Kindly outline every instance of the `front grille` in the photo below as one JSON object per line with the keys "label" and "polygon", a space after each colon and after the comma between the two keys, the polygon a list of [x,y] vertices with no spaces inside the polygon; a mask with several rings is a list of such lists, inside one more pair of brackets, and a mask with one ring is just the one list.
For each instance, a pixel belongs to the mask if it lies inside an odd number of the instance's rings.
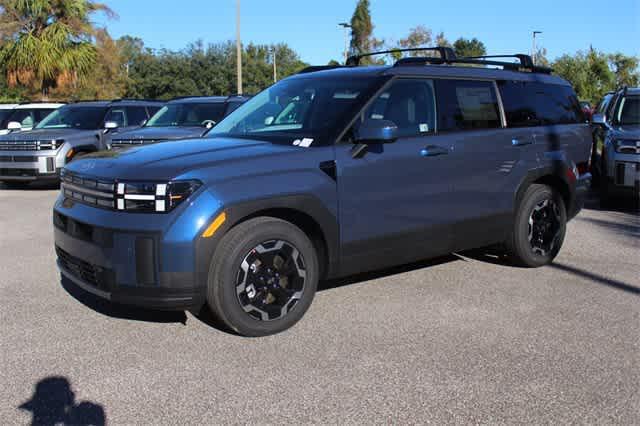
{"label": "front grille", "polygon": [[112,140],[111,145],[114,147],[120,147],[138,145],[144,145],[157,143],[166,141],[166,139],[115,139],[117,140]]}
{"label": "front grille", "polygon": [[38,140],[17,140],[15,141],[0,141],[0,150],[5,151],[37,151],[39,147]]}
{"label": "front grille", "polygon": [[38,157],[30,156],[0,156],[0,162],[14,162],[18,163],[31,162],[38,162]]}
{"label": "front grille", "polygon": [[62,267],[68,272],[75,277],[92,286],[104,291],[110,291],[113,283],[113,279],[114,275],[112,270],[91,264],[68,253],[56,245],[55,249],[58,259]]}
{"label": "front grille", "polygon": [[66,234],[74,238],[92,243],[104,248],[113,248],[113,232],[108,229],[102,228],[76,221],[69,217],[54,211],[53,216],[53,222],[55,227]]}
{"label": "front grille", "polygon": [[0,176],[15,177],[34,177],[38,176],[38,170],[34,169],[10,168],[0,168]]}
{"label": "front grille", "polygon": [[65,197],[86,204],[105,209],[115,209],[115,182],[110,180],[100,180],[92,178],[80,176],[63,170],[61,174],[61,189]]}

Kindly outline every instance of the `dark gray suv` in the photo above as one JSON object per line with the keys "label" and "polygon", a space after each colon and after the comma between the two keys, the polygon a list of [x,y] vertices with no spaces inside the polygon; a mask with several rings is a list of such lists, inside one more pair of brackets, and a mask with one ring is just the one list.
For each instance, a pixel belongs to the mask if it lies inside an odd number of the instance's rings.
{"label": "dark gray suv", "polygon": [[115,134],[108,137],[108,148],[120,148],[138,145],[155,143],[186,138],[200,137],[204,135],[214,126],[248,99],[246,96],[232,96],[200,97],[188,97],[171,100],[140,128]]}
{"label": "dark gray suv", "polygon": [[314,67],[281,81],[246,102],[211,130],[206,138],[188,139],[89,155],[64,167],[61,193],[54,207],[55,245],[60,271],[70,280],[95,295],[115,302],[168,309],[197,309],[206,306],[236,333],[253,336],[272,334],[292,326],[310,308],[319,280],[374,270],[467,249],[502,244],[515,263],[532,268],[552,263],[564,242],[567,221],[580,211],[591,178],[587,170],[592,137],[570,83],[533,64],[528,56],[518,55],[516,64],[487,58],[456,58],[451,49],[438,49],[439,58],[405,58],[393,66],[359,67],[357,57],[344,67]]}

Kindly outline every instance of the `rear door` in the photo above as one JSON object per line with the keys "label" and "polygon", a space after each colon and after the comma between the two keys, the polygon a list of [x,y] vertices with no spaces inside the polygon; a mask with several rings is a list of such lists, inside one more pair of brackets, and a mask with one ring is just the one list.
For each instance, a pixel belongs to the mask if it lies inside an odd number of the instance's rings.
{"label": "rear door", "polygon": [[515,188],[525,168],[524,163],[530,157],[536,160],[532,150],[534,140],[531,132],[504,128],[504,120],[496,84],[492,81],[470,80],[451,80],[438,80],[439,133],[448,137],[453,145],[451,164],[454,172],[450,173],[452,192],[448,206],[450,216],[455,225],[454,250],[478,247],[502,240],[508,228]]}

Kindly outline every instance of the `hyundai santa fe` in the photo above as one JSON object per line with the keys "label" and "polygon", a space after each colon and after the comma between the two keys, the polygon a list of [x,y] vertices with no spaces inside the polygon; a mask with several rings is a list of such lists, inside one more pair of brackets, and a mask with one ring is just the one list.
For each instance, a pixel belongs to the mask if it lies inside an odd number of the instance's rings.
{"label": "hyundai santa fe", "polygon": [[476,58],[456,58],[450,49],[435,49],[440,57],[403,58],[392,66],[358,66],[360,56],[341,67],[312,67],[277,83],[251,99],[214,127],[206,139],[183,140],[91,155],[68,164],[63,171],[61,191],[53,210],[56,260],[63,275],[89,292],[113,302],[164,309],[209,309],[228,327],[241,335],[260,336],[281,332],[296,323],[311,305],[319,281],[392,266],[466,249],[501,244],[516,264],[535,268],[552,262],[564,242],[567,222],[580,211],[590,180],[588,165],[592,136],[572,87],[566,81],[533,64],[527,55],[518,55],[515,62]]}

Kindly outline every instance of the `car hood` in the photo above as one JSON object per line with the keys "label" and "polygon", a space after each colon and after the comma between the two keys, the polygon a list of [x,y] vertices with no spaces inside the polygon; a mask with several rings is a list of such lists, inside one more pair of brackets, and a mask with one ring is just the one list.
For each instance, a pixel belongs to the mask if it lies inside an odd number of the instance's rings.
{"label": "car hood", "polygon": [[123,132],[113,135],[112,140],[115,141],[124,139],[129,140],[145,140],[149,139],[156,140],[171,140],[185,138],[199,137],[208,130],[204,127],[177,127],[144,127],[137,129]]}
{"label": "car hood", "polygon": [[640,139],[640,125],[625,125],[621,126],[615,127],[612,130],[612,136],[616,138],[627,139]]}
{"label": "car hood", "polygon": [[131,180],[170,180],[192,170],[236,161],[240,163],[260,157],[298,151],[301,148],[284,145],[278,145],[261,141],[227,138],[199,138],[168,142],[134,147],[129,149],[105,151],[90,154],[72,162],[66,166],[67,170],[97,178]]}
{"label": "car hood", "polygon": [[41,140],[42,139],[62,139],[87,135],[92,135],[97,132],[94,130],[89,130],[71,129],[67,128],[65,129],[36,129],[34,130],[17,132],[2,136],[0,136],[0,140],[5,141]]}

